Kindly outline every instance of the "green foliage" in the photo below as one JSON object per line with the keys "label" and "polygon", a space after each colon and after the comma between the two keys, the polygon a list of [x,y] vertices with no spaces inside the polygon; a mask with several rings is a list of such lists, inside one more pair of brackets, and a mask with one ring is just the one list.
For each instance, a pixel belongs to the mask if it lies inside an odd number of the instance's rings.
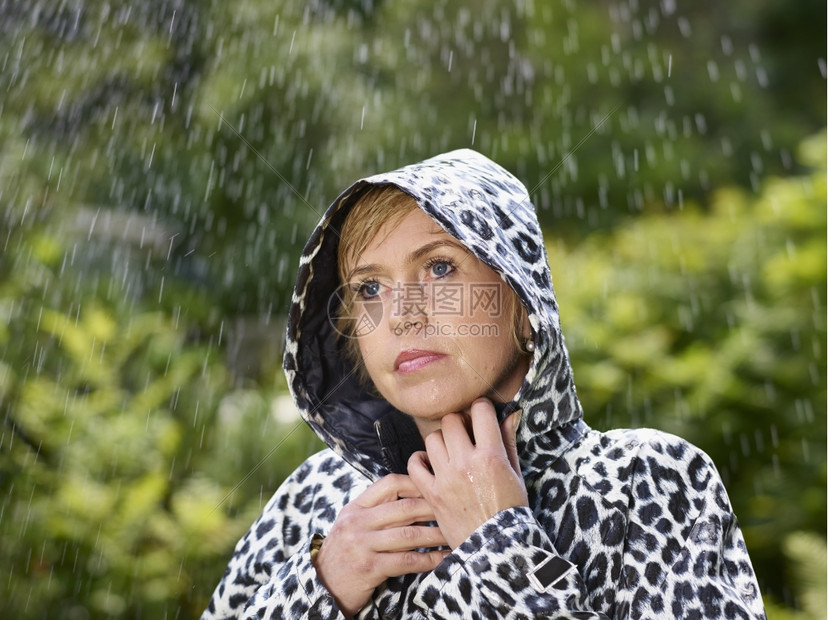
{"label": "green foliage", "polygon": [[[820,22],[825,9],[813,1],[800,3],[781,20],[773,0],[699,1],[680,6],[654,0],[593,5],[568,1],[505,3],[496,1],[363,3],[326,0],[312,4],[258,0],[228,3],[189,0],[175,4],[154,0],[131,5],[89,0],[76,7],[15,4],[4,17],[0,87],[5,94],[0,117],[0,140],[16,169],[29,168],[37,184],[51,186],[47,200],[33,200],[30,187],[4,193],[10,208],[38,216],[57,202],[86,210],[89,221],[98,216],[96,240],[111,247],[87,251],[87,261],[99,269],[122,238],[103,229],[107,217],[135,220],[126,238],[140,244],[153,237],[155,269],[130,274],[138,287],[157,290],[175,280],[197,289],[211,310],[197,321],[215,328],[222,314],[278,313],[288,302],[293,260],[312,225],[339,189],[358,175],[424,158],[436,152],[471,145],[493,157],[530,184],[543,224],[569,237],[616,224],[629,214],[675,208],[726,183],[756,188],[761,176],[791,170],[797,141],[825,124],[824,98],[790,94],[825,90],[817,71],[824,48],[824,33],[800,37],[802,26]],[[795,39],[796,46],[776,47],[780,38]],[[797,89],[777,88],[792,79]],[[763,46],[777,53],[765,59]]]}
{"label": "green foliage", "polygon": [[709,453],[720,469],[743,529],[763,589],[781,597],[788,577],[777,568],[786,562],[780,543],[790,531],[822,532],[826,519],[826,379],[825,342],[826,223],[825,134],[804,143],[801,158],[814,168],[809,176],[767,179],[759,196],[752,197],[734,188],[717,192],[709,215],[689,206],[679,213],[641,218],[608,234],[595,234],[571,250],[552,244],[549,253],[576,380],[588,421],[599,427],[655,426],[686,438]]}
{"label": "green foliage", "polygon": [[[280,481],[319,444],[297,420],[273,417],[264,392],[232,389],[221,348],[189,341],[187,329],[173,315],[109,301],[89,290],[81,295],[59,277],[63,249],[59,240],[39,230],[19,238],[17,257],[23,257],[0,283],[0,308],[8,320],[0,329],[0,404],[5,424],[0,435],[0,545],[4,559],[0,609],[2,616],[64,618],[198,616],[224,567],[230,550]],[[284,437],[277,457],[272,454],[273,437]],[[118,282],[101,287],[121,299]],[[85,300],[83,304],[66,303],[76,296]]]}
{"label": "green foliage", "polygon": [[768,620],[822,620],[828,608],[826,600],[826,580],[828,576],[826,572],[826,543],[822,536],[807,532],[793,532],[784,539],[783,550],[791,568],[794,591],[801,606],[801,611],[792,611],[772,600],[765,601]]}
{"label": "green foliage", "polygon": [[[4,403],[6,424],[3,440],[4,525],[2,543],[9,573],[2,598],[9,609],[25,609],[34,617],[72,617],[81,599],[98,616],[121,614],[138,602],[147,612],[188,593],[188,579],[169,580],[187,558],[205,559],[221,552],[239,531],[223,512],[209,513],[210,503],[221,498],[221,487],[192,475],[190,459],[226,381],[213,353],[197,347],[185,347],[183,335],[159,312],[117,317],[110,308],[90,306],[70,315],[47,306],[30,315],[17,315],[12,339],[20,339],[36,349],[29,365],[6,369]],[[202,515],[193,519],[191,510],[200,507]]]}

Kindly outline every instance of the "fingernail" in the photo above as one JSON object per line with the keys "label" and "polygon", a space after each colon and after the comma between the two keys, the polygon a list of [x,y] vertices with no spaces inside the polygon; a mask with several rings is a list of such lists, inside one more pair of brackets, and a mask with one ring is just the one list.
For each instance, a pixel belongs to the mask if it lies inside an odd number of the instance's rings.
{"label": "fingernail", "polygon": [[523,413],[521,409],[519,409],[513,413],[514,418],[513,421],[513,429],[516,433],[522,417]]}

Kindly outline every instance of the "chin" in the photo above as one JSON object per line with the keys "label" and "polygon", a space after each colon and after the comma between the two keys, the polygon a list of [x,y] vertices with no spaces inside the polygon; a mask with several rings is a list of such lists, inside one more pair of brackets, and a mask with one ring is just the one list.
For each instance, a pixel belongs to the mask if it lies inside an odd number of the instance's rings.
{"label": "chin", "polygon": [[424,393],[419,390],[413,390],[409,393],[393,398],[385,398],[399,410],[415,418],[427,420],[437,420],[450,413],[468,411],[475,399],[485,395],[484,391],[464,394],[459,394],[457,388],[455,386],[442,389],[431,389]]}

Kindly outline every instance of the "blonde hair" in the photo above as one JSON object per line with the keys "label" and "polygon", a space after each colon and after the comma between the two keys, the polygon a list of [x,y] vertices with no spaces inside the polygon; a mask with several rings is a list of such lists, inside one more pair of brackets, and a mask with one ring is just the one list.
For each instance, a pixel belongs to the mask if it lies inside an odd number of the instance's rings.
{"label": "blonde hair", "polygon": [[340,232],[340,240],[337,252],[337,264],[340,283],[346,283],[350,268],[358,257],[386,224],[397,224],[418,206],[414,198],[392,185],[374,185],[360,196],[347,215]]}
{"label": "blonde hair", "polygon": [[[357,324],[350,315],[355,293],[348,284],[348,277],[357,258],[376,237],[384,226],[389,225],[388,233],[411,212],[419,207],[415,199],[394,185],[376,185],[371,187],[360,196],[347,215],[340,231],[340,238],[337,250],[337,266],[341,295],[341,303],[338,314],[337,331],[346,338],[344,349],[347,358],[354,366],[358,377],[364,385],[371,385],[370,378],[363,362],[355,332]],[[527,354],[520,336],[527,318],[525,309],[510,286],[505,285],[504,310],[512,316],[512,336],[518,351]]]}

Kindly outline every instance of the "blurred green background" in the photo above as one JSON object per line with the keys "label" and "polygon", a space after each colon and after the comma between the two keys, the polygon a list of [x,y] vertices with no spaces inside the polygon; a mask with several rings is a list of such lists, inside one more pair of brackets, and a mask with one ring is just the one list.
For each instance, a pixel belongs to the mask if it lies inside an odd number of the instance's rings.
{"label": "blurred green background", "polygon": [[198,618],[223,572],[233,547],[284,477],[320,444],[295,416],[280,369],[284,319],[302,245],[326,205],[353,179],[470,145],[512,170],[530,189],[545,232],[564,328],[587,421],[597,428],[649,426],[680,434],[709,452],[721,471],[746,538],[772,620],[825,618],[826,430],[826,7],[824,1],[714,0],[532,1],[317,0],[310,2],[187,0],[36,2],[10,0],[0,3],[0,490],[0,615],[4,618]]}

